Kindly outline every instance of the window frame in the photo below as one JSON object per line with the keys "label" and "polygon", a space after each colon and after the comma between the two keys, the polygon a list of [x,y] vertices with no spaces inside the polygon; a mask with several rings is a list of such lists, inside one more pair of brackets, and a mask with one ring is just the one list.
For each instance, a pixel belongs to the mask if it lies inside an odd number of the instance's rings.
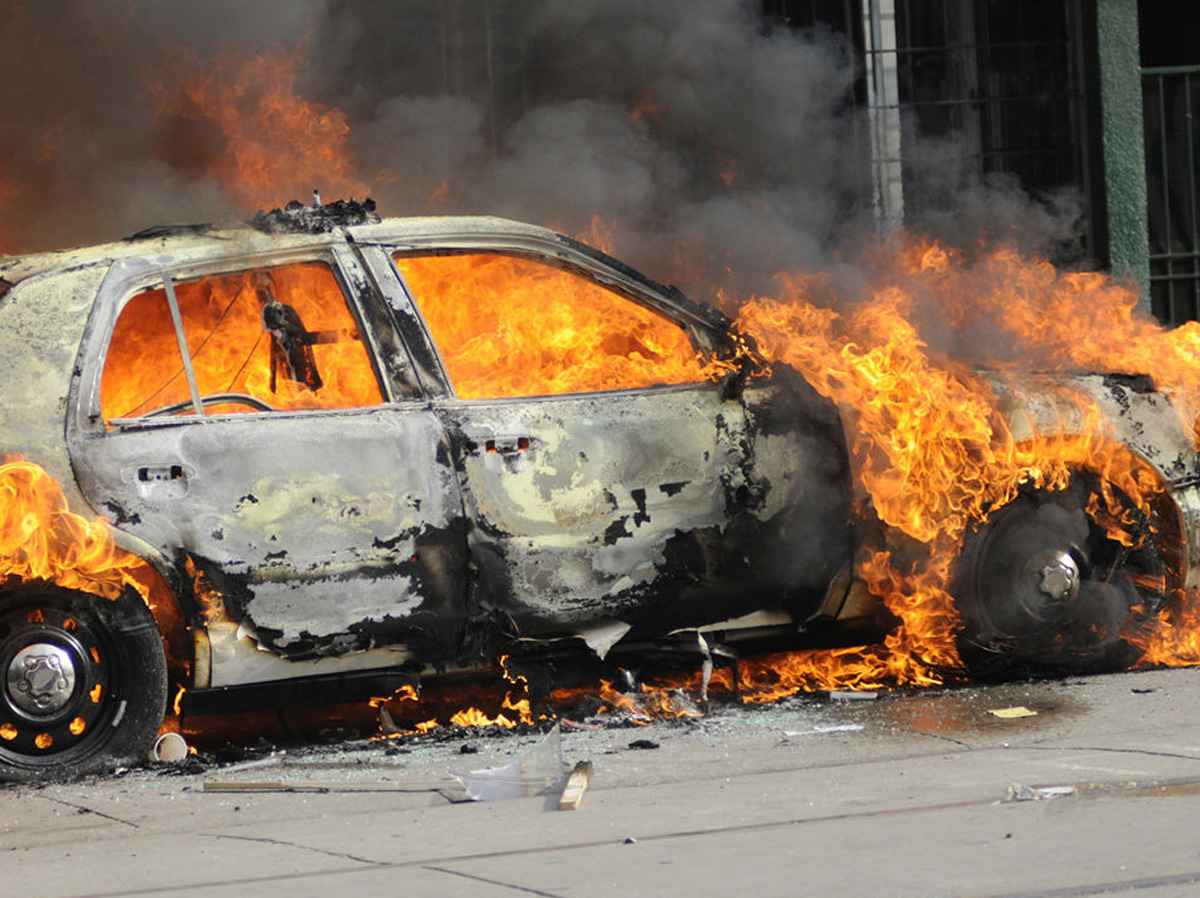
{"label": "window frame", "polygon": [[[109,433],[162,427],[193,425],[264,416],[362,413],[417,397],[398,399],[392,371],[382,361],[380,342],[374,331],[379,319],[362,306],[365,298],[350,277],[358,274],[358,265],[347,247],[327,243],[288,250],[240,255],[212,256],[185,261],[145,258],[116,261],[100,289],[81,344],[75,402],[69,402],[76,410],[79,429],[85,432]],[[328,266],[361,338],[381,399],[374,405],[339,408],[256,410],[237,412],[156,416],[151,413],[132,417],[105,419],[101,408],[100,389],[104,368],[117,322],[132,298],[148,290],[163,289],[165,277],[175,285],[210,278],[313,262]],[[177,342],[181,332],[175,330]]]}

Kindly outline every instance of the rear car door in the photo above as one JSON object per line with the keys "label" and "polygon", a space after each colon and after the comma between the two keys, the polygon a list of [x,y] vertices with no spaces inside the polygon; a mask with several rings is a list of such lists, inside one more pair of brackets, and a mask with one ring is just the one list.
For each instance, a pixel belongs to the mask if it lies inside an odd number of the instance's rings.
{"label": "rear car door", "polygon": [[77,479],[88,501],[118,527],[144,540],[182,569],[200,571],[220,593],[225,607],[198,609],[206,619],[230,619],[262,647],[291,658],[330,656],[381,645],[408,645],[426,658],[444,658],[457,650],[465,623],[464,577],[465,551],[461,498],[440,421],[423,400],[403,350],[353,254],[333,236],[288,254],[181,264],[168,258],[117,262],[101,290],[82,352],[77,408],[69,436]]}

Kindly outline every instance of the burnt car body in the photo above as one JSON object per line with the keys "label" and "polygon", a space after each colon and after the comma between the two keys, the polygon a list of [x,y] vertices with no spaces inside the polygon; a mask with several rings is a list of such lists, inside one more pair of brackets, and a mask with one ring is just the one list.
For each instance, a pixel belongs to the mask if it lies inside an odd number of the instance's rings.
{"label": "burnt car body", "polygon": [[[873,620],[880,607],[847,577],[855,547],[855,498],[838,410],[786,367],[766,371],[728,320],[575,240],[532,226],[492,218],[326,219],[293,215],[247,227],[163,229],[107,246],[0,261],[0,449],[39,464],[57,480],[74,510],[105,519],[118,545],[160,574],[182,623],[162,636],[187,646],[184,705],[198,711],[247,708],[301,695],[330,699],[373,694],[446,670],[484,666],[500,654],[574,645],[595,651],[704,630],[722,635],[809,632]],[[0,742],[6,775],[25,777],[98,768],[143,753],[161,720],[166,684],[158,632],[128,595],[116,602],[43,584],[6,582],[0,600],[0,715],[20,736]],[[1077,386],[1099,397],[1121,438],[1170,484],[1181,572],[1200,528],[1195,451],[1166,400],[1132,380],[1081,376]],[[589,328],[585,343],[620,369],[588,381],[563,374],[579,359],[578,347],[539,362],[552,380],[528,380],[527,340],[487,349],[472,341],[488,328],[555,316],[564,293],[583,311],[553,331]],[[1051,536],[1038,557],[1042,600],[1060,602],[1078,572]],[[1007,388],[1019,427],[1062,426],[1062,414],[1020,386]],[[99,682],[106,684],[83,733],[69,729]],[[42,732],[55,734],[47,748],[32,741]],[[46,680],[48,666],[71,675]],[[657,376],[677,361],[680,374]]]}

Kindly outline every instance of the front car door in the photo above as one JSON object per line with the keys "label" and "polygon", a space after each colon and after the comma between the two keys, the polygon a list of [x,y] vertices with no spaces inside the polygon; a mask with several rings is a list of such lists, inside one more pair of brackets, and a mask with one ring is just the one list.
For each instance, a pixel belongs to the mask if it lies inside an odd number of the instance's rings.
{"label": "front car door", "polygon": [[748,579],[743,552],[728,540],[730,522],[745,503],[746,414],[737,398],[725,398],[697,352],[692,329],[646,297],[617,286],[580,264],[503,247],[399,251],[383,242],[364,251],[381,281],[384,269],[399,273],[401,286],[392,304],[410,303],[409,314],[425,322],[443,395],[432,406],[448,432],[472,527],[469,543],[474,571],[472,607],[477,614],[499,618],[510,634],[553,637],[613,623],[661,632],[672,626],[716,620],[753,610],[742,588]]}

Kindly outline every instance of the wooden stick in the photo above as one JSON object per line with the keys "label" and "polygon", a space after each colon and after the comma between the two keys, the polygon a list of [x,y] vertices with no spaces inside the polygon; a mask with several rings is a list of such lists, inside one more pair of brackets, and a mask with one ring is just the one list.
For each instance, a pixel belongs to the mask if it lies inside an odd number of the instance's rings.
{"label": "wooden stick", "polygon": [[581,761],[575,766],[564,787],[558,806],[558,810],[575,810],[579,807],[590,780],[593,764],[589,761]]}

